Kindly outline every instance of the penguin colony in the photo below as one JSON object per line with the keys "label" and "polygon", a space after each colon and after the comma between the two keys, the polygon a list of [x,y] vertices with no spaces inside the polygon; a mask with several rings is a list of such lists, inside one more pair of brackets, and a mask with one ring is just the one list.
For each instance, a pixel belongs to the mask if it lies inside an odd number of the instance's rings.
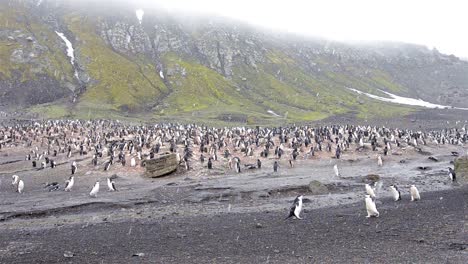
{"label": "penguin colony", "polygon": [[[245,170],[255,170],[262,169],[262,160],[274,159],[272,170],[273,174],[282,172],[282,161],[291,168],[295,166],[295,161],[299,159],[311,159],[318,153],[328,153],[337,161],[349,150],[361,151],[367,147],[377,152],[376,158],[378,167],[384,166],[385,156],[399,149],[409,147],[421,151],[421,146],[428,144],[440,145],[449,144],[462,147],[468,142],[468,132],[465,127],[424,132],[405,129],[392,129],[383,127],[338,125],[317,127],[301,126],[269,128],[248,128],[244,127],[224,128],[216,128],[194,125],[164,124],[133,126],[125,125],[117,121],[100,120],[96,121],[61,120],[38,122],[26,121],[9,126],[0,126],[0,148],[16,146],[22,146],[30,150],[25,155],[25,160],[30,161],[33,169],[42,170],[53,169],[68,163],[70,167],[70,177],[64,181],[63,190],[70,192],[78,182],[80,161],[90,158],[91,162],[83,166],[91,165],[96,169],[117,171],[130,161],[130,168],[144,166],[146,160],[153,158],[165,149],[177,154],[179,164],[187,171],[192,170],[194,161],[192,149],[197,148],[201,154],[197,161],[205,168],[212,170],[218,166],[224,166],[237,173],[241,173]],[[364,187],[366,193],[364,197],[367,217],[380,216],[375,203],[377,182],[372,186],[367,183]],[[299,195],[294,201],[288,216],[299,219],[302,208],[303,196]],[[12,175],[12,184],[16,192],[22,194],[25,190],[25,182],[17,175]],[[422,199],[416,185],[410,185],[409,190],[412,202]],[[395,202],[402,199],[400,189],[395,185],[388,187]],[[96,181],[90,188],[89,197],[97,197],[100,190],[100,182]],[[60,190],[60,182],[45,183],[48,192]],[[108,191],[118,191],[113,178],[106,178]],[[448,180],[456,182],[455,169],[448,167]],[[242,164],[244,157],[251,157],[256,159],[255,163]],[[333,167],[335,177],[342,177],[336,163]],[[452,156],[459,156],[459,152],[452,152]],[[439,161],[434,157],[428,157],[434,161]]]}

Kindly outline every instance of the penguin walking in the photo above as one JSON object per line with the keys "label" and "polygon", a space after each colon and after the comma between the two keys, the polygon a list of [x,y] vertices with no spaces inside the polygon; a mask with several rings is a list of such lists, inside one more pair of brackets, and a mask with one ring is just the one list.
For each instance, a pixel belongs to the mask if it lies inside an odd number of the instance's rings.
{"label": "penguin walking", "polygon": [[92,197],[96,198],[97,197],[97,193],[99,192],[100,185],[98,180],[93,187],[89,195]]}
{"label": "penguin walking", "polygon": [[452,182],[456,182],[456,174],[455,170],[449,167],[448,170],[449,168],[449,176]]}
{"label": "penguin walking", "polygon": [[130,162],[130,166],[133,167],[137,166],[136,165],[136,161],[134,157],[132,157]]}
{"label": "penguin walking", "polygon": [[56,163],[55,160],[50,160],[50,166],[51,168],[55,168],[56,167]]}
{"label": "penguin walking", "polygon": [[76,161],[73,161],[72,165],[71,166],[71,174],[74,175],[76,173],[77,169],[77,165]]}
{"label": "penguin walking", "polygon": [[274,172],[277,172],[279,167],[279,165],[278,161],[274,161],[273,168]]}
{"label": "penguin walking", "polygon": [[369,184],[365,184],[365,188],[367,193],[370,197],[374,199],[376,197],[374,188],[372,188]]}
{"label": "penguin walking", "polygon": [[303,195],[298,195],[295,199],[291,207],[290,206],[290,211],[288,217],[285,219],[287,219],[294,216],[297,219],[302,219],[300,216],[300,214],[302,210],[303,199]]}
{"label": "penguin walking", "polygon": [[112,179],[111,181],[111,178],[107,178],[107,184],[109,191],[117,191],[116,186],[115,188],[115,183]]}
{"label": "penguin walking", "polygon": [[372,217],[379,217],[379,213],[377,210],[375,202],[374,202],[370,196],[371,195],[366,195],[365,198],[365,202],[367,213],[367,218]]}
{"label": "penguin walking", "polygon": [[411,201],[417,201],[421,199],[420,196],[419,192],[415,185],[411,185],[410,189],[411,197]]}
{"label": "penguin walking", "polygon": [[23,193],[24,188],[24,184],[23,180],[19,180],[18,183],[17,188],[17,192],[21,194],[22,193]]}
{"label": "penguin walking", "polygon": [[390,188],[394,201],[400,201],[401,199],[401,194],[397,186],[395,185],[391,185]]}
{"label": "penguin walking", "polygon": [[72,188],[74,184],[74,176],[71,176],[65,183],[65,189],[63,190],[67,191],[70,191]]}

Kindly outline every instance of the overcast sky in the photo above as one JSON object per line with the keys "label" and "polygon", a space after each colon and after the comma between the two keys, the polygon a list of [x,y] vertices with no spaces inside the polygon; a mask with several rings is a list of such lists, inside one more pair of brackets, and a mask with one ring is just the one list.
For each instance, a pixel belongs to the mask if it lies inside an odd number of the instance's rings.
{"label": "overcast sky", "polygon": [[190,0],[147,0],[145,1],[157,3],[170,10],[188,11],[203,14],[215,14],[241,20],[252,24],[275,29],[336,40],[363,40],[367,41],[380,40],[400,41],[425,45],[431,48],[435,47],[442,52],[468,58],[468,1],[462,0],[331,0]]}

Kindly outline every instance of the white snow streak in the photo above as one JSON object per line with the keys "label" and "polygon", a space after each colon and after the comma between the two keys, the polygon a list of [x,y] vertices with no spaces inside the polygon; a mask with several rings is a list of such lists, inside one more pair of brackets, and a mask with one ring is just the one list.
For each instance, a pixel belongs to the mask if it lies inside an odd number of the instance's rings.
{"label": "white snow streak", "polygon": [[281,116],[277,114],[273,111],[272,110],[268,110],[267,112],[276,117],[281,117]]}
{"label": "white snow streak", "polygon": [[421,100],[422,99],[417,99],[405,97],[395,95],[385,91],[379,90],[387,95],[391,98],[383,97],[379,96],[360,91],[352,88],[346,87],[346,88],[359,94],[362,94],[367,96],[368,97],[381,101],[399,104],[415,106],[419,106],[428,108],[437,109],[444,109],[450,108],[462,110],[468,110],[468,108],[460,108],[449,106],[435,104]]}
{"label": "white snow streak", "polygon": [[[70,61],[72,65],[73,67],[74,65],[75,58],[74,53],[74,49],[71,42],[69,41],[63,33],[56,31],[55,31],[58,36],[64,41],[67,47],[67,56],[70,57]],[[78,79],[79,79],[78,73],[75,68],[74,76]]]}

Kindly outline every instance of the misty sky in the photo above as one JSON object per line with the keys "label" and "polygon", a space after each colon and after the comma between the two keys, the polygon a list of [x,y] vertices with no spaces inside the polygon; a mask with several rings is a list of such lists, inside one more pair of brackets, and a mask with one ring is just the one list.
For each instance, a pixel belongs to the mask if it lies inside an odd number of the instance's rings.
{"label": "misty sky", "polygon": [[468,36],[465,31],[468,24],[468,1],[460,0],[445,0],[439,1],[427,0],[318,0],[179,0],[142,0],[151,3],[156,3],[170,10],[187,11],[202,14],[215,14],[229,17],[245,21],[251,24],[286,31],[336,40],[362,40],[366,41],[379,40],[400,41],[425,45],[431,48],[435,47],[444,53],[454,54],[461,57],[468,58]]}

